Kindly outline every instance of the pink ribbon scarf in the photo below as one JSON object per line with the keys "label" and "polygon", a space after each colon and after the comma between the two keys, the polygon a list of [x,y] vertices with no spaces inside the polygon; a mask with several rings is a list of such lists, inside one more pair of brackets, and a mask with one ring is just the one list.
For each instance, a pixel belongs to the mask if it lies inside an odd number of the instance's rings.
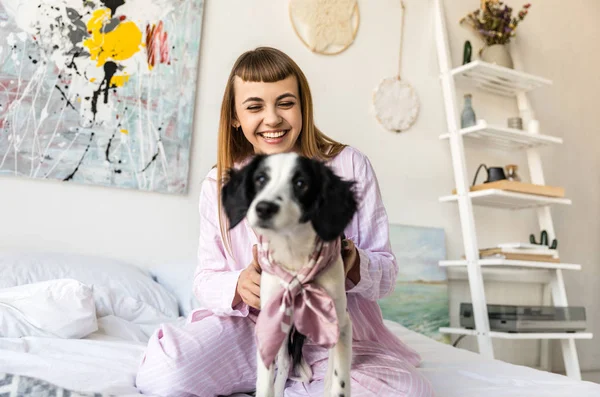
{"label": "pink ribbon scarf", "polygon": [[330,242],[324,242],[318,239],[314,251],[307,260],[307,264],[295,274],[289,272],[274,260],[267,241],[260,236],[257,250],[259,263],[263,271],[278,277],[282,286],[268,302],[263,302],[261,310],[256,323],[255,330],[258,349],[264,364],[267,368],[273,363],[282,344],[285,340],[292,325],[301,333],[309,338],[316,344],[326,348],[332,348],[338,340],[339,334],[338,321],[333,300],[323,288],[312,282],[319,273],[333,262],[340,251],[340,239]]}

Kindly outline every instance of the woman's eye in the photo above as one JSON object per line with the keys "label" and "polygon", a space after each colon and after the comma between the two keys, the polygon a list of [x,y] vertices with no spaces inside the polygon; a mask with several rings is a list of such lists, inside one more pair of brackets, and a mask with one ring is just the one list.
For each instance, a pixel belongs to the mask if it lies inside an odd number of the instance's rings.
{"label": "woman's eye", "polygon": [[286,108],[292,107],[295,104],[292,102],[284,102],[279,104],[281,105],[279,106]]}
{"label": "woman's eye", "polygon": [[261,107],[258,105],[253,105],[255,106],[250,106],[246,109],[251,110],[259,110]]}

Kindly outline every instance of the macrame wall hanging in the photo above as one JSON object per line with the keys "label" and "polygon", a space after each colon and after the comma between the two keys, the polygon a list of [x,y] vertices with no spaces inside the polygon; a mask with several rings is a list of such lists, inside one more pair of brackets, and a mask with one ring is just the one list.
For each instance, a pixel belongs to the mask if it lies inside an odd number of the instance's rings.
{"label": "macrame wall hanging", "polygon": [[376,89],[373,95],[373,103],[376,117],[380,124],[390,131],[397,132],[401,132],[407,130],[415,121],[418,115],[420,104],[414,88],[407,82],[401,79],[402,51],[402,46],[404,35],[404,22],[405,6],[401,0],[402,16],[400,45],[398,69],[398,75],[386,78],[382,80]]}
{"label": "macrame wall hanging", "polygon": [[289,0],[289,14],[292,26],[296,34],[305,46],[313,52],[328,55],[338,54],[347,49],[353,42],[356,36],[360,20],[359,10],[357,0]]}

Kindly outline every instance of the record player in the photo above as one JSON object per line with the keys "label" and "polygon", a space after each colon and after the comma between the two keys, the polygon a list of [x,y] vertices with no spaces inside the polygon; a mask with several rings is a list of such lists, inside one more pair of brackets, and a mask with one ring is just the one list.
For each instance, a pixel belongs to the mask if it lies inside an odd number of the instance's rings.
{"label": "record player", "polygon": [[[526,306],[504,305],[487,305],[490,328],[490,330],[495,331],[520,333],[533,332],[574,332],[586,330],[586,316],[584,307]],[[469,329],[475,329],[475,322],[472,305],[471,303],[460,303],[460,326]]]}

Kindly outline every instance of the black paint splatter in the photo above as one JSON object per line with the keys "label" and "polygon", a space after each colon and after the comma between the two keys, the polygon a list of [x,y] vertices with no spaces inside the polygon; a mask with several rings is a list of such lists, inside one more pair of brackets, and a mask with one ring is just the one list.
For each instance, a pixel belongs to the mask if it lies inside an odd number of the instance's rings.
{"label": "black paint splatter", "polygon": [[105,6],[111,10],[111,16],[114,16],[118,7],[125,4],[125,0],[101,0],[101,1]]}
{"label": "black paint splatter", "polygon": [[[158,148],[155,154],[154,154],[152,158],[149,162],[141,171],[141,172],[145,172],[150,166],[157,158],[159,154],[159,150]],[[160,140],[159,141],[160,143]]]}
{"label": "black paint splatter", "polygon": [[58,85],[55,85],[55,87],[61,94],[64,100],[66,100],[68,106],[70,106],[73,110],[77,110],[76,109],[72,103],[71,103],[66,95]]}
{"label": "black paint splatter", "polygon": [[95,133],[91,131],[90,139],[86,148],[78,164],[71,174],[62,180],[66,182],[71,180],[77,172],[79,169],[85,157],[91,146]]}
{"label": "black paint splatter", "polygon": [[91,109],[94,116],[94,120],[95,122],[98,107],[97,102],[102,90],[104,90],[104,99],[103,101],[106,105],[108,102],[108,97],[110,86],[110,82],[112,78],[116,72],[118,68],[116,64],[111,61],[109,61],[104,64],[104,70],[105,76],[97,90],[93,92],[92,103],[92,107]]}
{"label": "black paint splatter", "polygon": [[106,161],[108,161],[109,163],[113,163],[112,162],[110,159],[110,150],[112,143],[112,142],[115,137],[115,134],[114,131],[108,143],[106,148],[105,155]]}

